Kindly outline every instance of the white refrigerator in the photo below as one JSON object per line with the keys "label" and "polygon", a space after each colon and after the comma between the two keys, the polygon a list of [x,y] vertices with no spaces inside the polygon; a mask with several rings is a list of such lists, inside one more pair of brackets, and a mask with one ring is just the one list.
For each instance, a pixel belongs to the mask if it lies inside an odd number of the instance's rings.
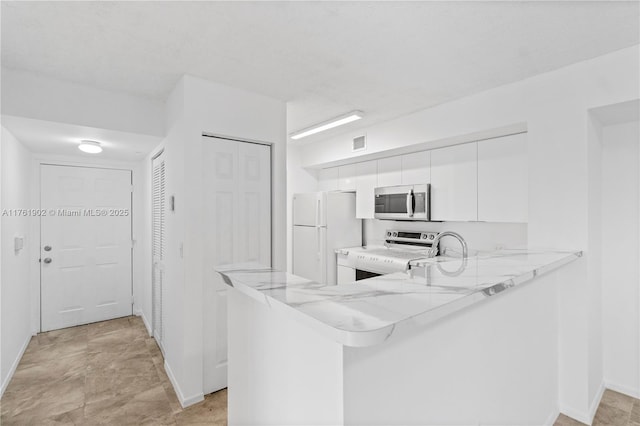
{"label": "white refrigerator", "polygon": [[337,284],[336,259],[335,250],[339,248],[362,246],[362,223],[360,219],[356,219],[356,194],[351,192],[318,192],[293,194],[293,274],[321,283],[332,284]]}

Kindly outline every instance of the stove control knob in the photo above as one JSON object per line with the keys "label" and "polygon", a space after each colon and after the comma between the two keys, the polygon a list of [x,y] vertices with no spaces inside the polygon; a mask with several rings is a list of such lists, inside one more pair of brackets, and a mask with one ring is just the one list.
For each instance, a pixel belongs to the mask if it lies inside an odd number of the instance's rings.
{"label": "stove control knob", "polygon": [[435,238],[434,235],[435,234],[429,234],[429,239],[432,240]]}
{"label": "stove control knob", "polygon": [[427,234],[422,234],[422,239],[427,239]]}
{"label": "stove control knob", "polygon": [[393,232],[393,237],[397,237],[398,233],[397,235],[397,232]]}
{"label": "stove control knob", "polygon": [[391,236],[392,233],[389,231],[387,231],[387,236]]}

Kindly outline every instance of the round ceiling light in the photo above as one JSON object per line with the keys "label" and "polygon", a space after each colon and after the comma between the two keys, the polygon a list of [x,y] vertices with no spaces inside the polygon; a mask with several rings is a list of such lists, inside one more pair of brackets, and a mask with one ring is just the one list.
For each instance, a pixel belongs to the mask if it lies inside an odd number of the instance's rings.
{"label": "round ceiling light", "polygon": [[78,147],[81,151],[92,154],[96,154],[102,152],[102,148],[99,142],[87,140],[82,140],[79,146]]}

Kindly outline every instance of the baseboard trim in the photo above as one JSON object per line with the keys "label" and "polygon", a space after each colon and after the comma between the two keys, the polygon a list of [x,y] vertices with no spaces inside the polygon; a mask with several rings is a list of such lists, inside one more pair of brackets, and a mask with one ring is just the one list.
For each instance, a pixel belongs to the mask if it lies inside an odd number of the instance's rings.
{"label": "baseboard trim", "polygon": [[184,396],[166,359],[165,358],[164,366],[165,370],[170,381],[176,393],[176,395],[180,403],[183,408],[193,405],[204,400],[204,394],[200,393],[189,397],[184,397]]}
{"label": "baseboard trim", "polygon": [[546,420],[544,423],[544,426],[553,426],[558,417],[560,413],[559,409],[556,407]]}
{"label": "baseboard trim", "polygon": [[600,386],[595,396],[590,405],[589,410],[589,418],[587,424],[591,425],[595,416],[595,415],[600,403],[605,390],[606,390],[605,383],[601,382]]}
{"label": "baseboard trim", "polygon": [[640,389],[635,389],[631,387],[610,382],[605,382],[605,387],[612,390],[626,395],[640,400]]}
{"label": "baseboard trim", "polygon": [[32,335],[28,335],[19,352],[10,369],[6,379],[2,383],[0,390],[0,398],[1,398],[9,384],[28,346],[31,340]]}
{"label": "baseboard trim", "polygon": [[560,407],[560,412],[566,416],[571,418],[582,423],[589,425],[591,424],[591,422],[588,418],[588,414],[583,412],[580,412],[569,407],[563,406]]}
{"label": "baseboard trim", "polygon": [[141,317],[149,335],[149,336],[153,336],[152,329],[152,328],[143,311],[141,310],[137,310],[136,313],[136,315]]}
{"label": "baseboard trim", "polygon": [[589,405],[588,412],[584,412],[575,410],[569,407],[563,406],[560,407],[560,412],[565,415],[573,419],[588,425],[591,425],[592,423],[606,387],[604,382],[602,382],[595,396]]}

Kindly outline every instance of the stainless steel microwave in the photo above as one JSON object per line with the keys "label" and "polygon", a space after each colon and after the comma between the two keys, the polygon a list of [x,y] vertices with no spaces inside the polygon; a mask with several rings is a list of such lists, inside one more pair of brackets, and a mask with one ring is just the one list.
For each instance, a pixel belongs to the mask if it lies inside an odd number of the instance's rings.
{"label": "stainless steel microwave", "polygon": [[429,221],[431,208],[430,197],[430,184],[420,184],[418,185],[407,185],[383,187],[375,188],[375,210],[374,217],[378,219],[409,220],[414,220]]}

